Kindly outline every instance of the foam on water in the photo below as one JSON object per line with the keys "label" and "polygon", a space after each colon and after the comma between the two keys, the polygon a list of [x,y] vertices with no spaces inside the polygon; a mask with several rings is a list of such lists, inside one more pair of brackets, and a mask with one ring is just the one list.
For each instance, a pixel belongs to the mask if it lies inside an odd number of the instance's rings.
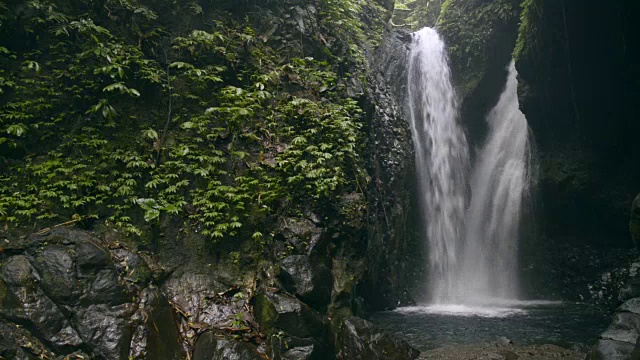
{"label": "foam on water", "polygon": [[526,301],[521,301],[505,299],[485,299],[485,303],[479,303],[474,305],[464,304],[434,304],[404,307],[399,308],[394,311],[404,314],[424,314],[454,316],[500,318],[504,318],[519,315],[526,315],[529,308],[557,306],[561,306],[564,303],[557,301],[544,301],[540,300]]}

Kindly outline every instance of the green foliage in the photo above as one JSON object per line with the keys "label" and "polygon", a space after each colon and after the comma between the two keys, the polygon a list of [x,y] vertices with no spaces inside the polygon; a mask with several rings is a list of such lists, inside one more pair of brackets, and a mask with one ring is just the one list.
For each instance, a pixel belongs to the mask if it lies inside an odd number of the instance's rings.
{"label": "green foliage", "polygon": [[538,48],[537,41],[537,23],[538,25],[543,15],[542,11],[543,7],[539,0],[524,0],[521,5],[522,9],[520,17],[520,24],[517,42],[513,54],[513,58],[516,60],[525,55],[528,50],[536,49]]}
{"label": "green foliage", "polygon": [[460,78],[464,79],[460,92],[463,97],[475,88],[482,78],[483,70],[489,58],[487,51],[495,47],[489,46],[489,42],[497,38],[501,33],[508,33],[509,26],[515,25],[518,13],[517,7],[512,0],[479,1],[447,0],[442,6],[442,10],[438,22],[438,28],[449,46],[449,54],[452,66]]}
{"label": "green foliage", "polygon": [[397,25],[402,25],[416,31],[426,26],[433,27],[436,25],[444,0],[396,0],[393,23]]}
{"label": "green foliage", "polygon": [[[26,5],[28,17],[11,8],[2,20],[15,26],[3,28],[0,44],[0,158],[5,164],[0,173],[0,215],[5,227],[45,226],[77,218],[93,218],[138,236],[170,217],[185,220],[192,229],[215,239],[232,239],[243,235],[262,242],[267,215],[296,214],[304,209],[335,206],[342,191],[355,189],[356,177],[363,171],[358,155],[362,150],[361,111],[356,102],[340,95],[344,90],[333,64],[308,58],[284,59],[257,37],[249,23],[227,19],[204,24],[177,32],[171,22],[178,17],[182,24],[199,18],[204,10],[194,2],[173,2],[173,9],[157,8],[154,2],[130,1],[107,1],[105,8],[81,1],[81,7],[47,1],[32,1]],[[361,25],[354,20],[360,8],[357,1],[323,0],[321,7],[322,24],[329,29],[330,18],[343,21],[330,30],[344,40],[363,36]],[[30,39],[27,47],[8,40],[21,37]]]}

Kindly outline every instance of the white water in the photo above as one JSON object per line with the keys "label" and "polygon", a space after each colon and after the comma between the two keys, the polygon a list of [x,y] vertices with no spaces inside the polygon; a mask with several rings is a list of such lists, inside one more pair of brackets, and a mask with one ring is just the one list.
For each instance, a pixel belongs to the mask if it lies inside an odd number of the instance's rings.
{"label": "white water", "polygon": [[518,282],[518,241],[520,237],[520,226],[525,199],[528,195],[530,180],[530,150],[528,125],[525,116],[519,109],[517,94],[517,73],[513,61],[509,67],[507,83],[496,106],[491,110],[487,118],[489,129],[488,138],[479,154],[471,176],[471,203],[466,215],[465,238],[465,250],[463,254],[463,267],[458,280],[459,290],[465,299],[471,296],[481,302],[497,298],[506,299],[517,299],[519,294]]}
{"label": "white water", "polygon": [[456,285],[456,271],[459,267],[459,255],[463,249],[460,245],[462,234],[465,205],[466,180],[468,171],[468,147],[463,131],[457,122],[458,112],[457,99],[450,80],[450,73],[444,44],[435,30],[429,28],[425,28],[414,34],[408,69],[408,99],[415,151],[420,206],[424,216],[424,231],[429,243],[429,284],[432,298],[437,302],[445,301]]}
{"label": "white water", "polygon": [[[458,122],[457,100],[451,82],[444,43],[434,29],[426,28],[414,34],[409,63],[408,102],[416,154],[419,200],[424,219],[424,229],[429,249],[429,276],[428,281],[430,301],[437,306],[429,309],[451,312],[471,309],[471,313],[490,307],[489,313],[510,314],[513,310],[498,307],[505,302],[518,298],[518,242],[523,204],[528,192],[530,171],[528,129],[526,119],[520,111],[517,96],[517,75],[514,64],[510,65],[508,81],[498,103],[488,116],[489,133],[486,142],[479,153],[469,181],[468,172],[469,163],[468,148],[464,133]],[[467,210],[465,196],[467,184],[471,189],[471,199]],[[454,304],[473,305],[460,307]]]}

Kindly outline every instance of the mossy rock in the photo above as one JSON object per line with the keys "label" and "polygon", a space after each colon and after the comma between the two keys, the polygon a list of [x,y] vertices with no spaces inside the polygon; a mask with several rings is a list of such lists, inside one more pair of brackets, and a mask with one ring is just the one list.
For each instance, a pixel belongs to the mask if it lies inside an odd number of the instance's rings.
{"label": "mossy rock", "polygon": [[303,338],[312,337],[322,337],[325,333],[326,324],[322,316],[308,306],[289,294],[279,293],[264,292],[257,295],[254,299],[254,316],[261,329],[268,334],[272,334],[281,331]]}

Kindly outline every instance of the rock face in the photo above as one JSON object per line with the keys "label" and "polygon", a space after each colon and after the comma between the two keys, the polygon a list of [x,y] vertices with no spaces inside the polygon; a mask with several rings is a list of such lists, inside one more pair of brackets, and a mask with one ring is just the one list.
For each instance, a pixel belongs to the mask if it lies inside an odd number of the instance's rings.
{"label": "rock face", "polygon": [[507,69],[516,42],[521,0],[496,0],[480,1],[448,0],[443,6],[438,21],[437,27],[447,46],[454,85],[460,98],[461,106],[461,120],[467,130],[468,140],[471,146],[480,146],[486,134],[486,114],[496,103],[506,81]]}
{"label": "rock face", "polygon": [[589,356],[590,360],[608,360],[637,359],[640,351],[640,298],[632,298],[621,305],[617,309],[612,322],[605,332],[601,334],[600,339],[593,349]]}
{"label": "rock face", "polygon": [[259,354],[254,346],[242,342],[222,339],[218,339],[212,332],[204,332],[198,339],[196,343],[193,358],[195,360],[259,360],[263,359]]}
{"label": "rock face", "polygon": [[256,296],[254,306],[254,312],[256,320],[262,329],[271,332],[277,330],[281,330],[289,334],[304,338],[320,338],[324,335],[326,326],[322,317],[315,311],[305,304],[293,297],[287,294],[265,292]]}
{"label": "rock face", "polygon": [[[269,356],[275,359],[330,359],[335,357],[334,340],[340,336],[333,326],[355,313],[397,306],[399,302],[408,300],[408,279],[413,278],[410,254],[413,250],[411,227],[413,157],[410,132],[380,66],[375,72],[369,72],[377,58],[372,43],[361,44],[368,64],[340,70],[358,72],[346,85],[346,95],[355,98],[363,108],[367,141],[363,158],[367,170],[358,189],[341,195],[337,213],[320,216],[305,211],[290,218],[277,218],[269,232],[274,241],[263,248],[250,239],[214,245],[173,219],[159,223],[159,232],[148,231],[155,257],[133,250],[116,231],[106,230],[98,236],[88,232],[61,228],[23,240],[13,239],[0,252],[0,353],[5,358],[55,357],[74,354],[97,359],[180,359],[192,354],[195,359],[249,359]],[[315,1],[289,0],[269,3],[262,24],[256,24],[259,36],[270,37],[275,32],[300,35],[302,52],[326,58],[328,46],[325,38],[318,39],[319,16]],[[363,3],[360,19],[373,32],[380,32],[391,15],[394,0],[377,0]],[[265,5],[262,1],[224,2],[219,6],[237,13]],[[372,335],[353,333],[349,337],[369,349],[378,346]],[[390,340],[383,348],[395,349],[396,343]]]}
{"label": "rock face", "polygon": [[419,356],[419,352],[410,346],[405,341],[380,332],[370,323],[365,320],[356,317],[352,317],[345,320],[342,324],[338,345],[337,359],[346,359],[361,360],[411,360],[415,359]]}
{"label": "rock face", "polygon": [[[0,353],[17,355],[25,352],[33,354],[82,354],[97,358],[114,359],[160,357],[168,359],[178,359],[183,357],[176,328],[176,319],[171,307],[157,287],[150,283],[150,271],[145,261],[136,254],[123,248],[109,249],[99,240],[81,231],[61,229],[10,244],[0,264],[0,310],[3,339],[14,339],[13,344],[0,349]],[[17,328],[12,324],[21,324],[22,328]]]}
{"label": "rock face", "polygon": [[279,275],[287,291],[298,296],[305,302],[318,311],[324,312],[331,298],[331,294],[333,279],[331,272],[321,261],[314,261],[305,255],[293,255],[284,259],[281,265]]}
{"label": "rock face", "polygon": [[376,53],[371,55],[371,62],[374,70],[369,80],[369,96],[371,100],[371,108],[367,109],[370,124],[368,146],[370,150],[369,157],[370,188],[367,195],[369,214],[367,231],[365,243],[351,243],[351,253],[366,253],[366,271],[357,289],[371,310],[395,307],[400,302],[411,302],[410,290],[414,287],[410,281],[419,279],[422,266],[415,262],[421,258],[422,245],[419,237],[415,233],[417,218],[413,216],[418,213],[414,199],[415,179],[415,167],[412,140],[409,124],[403,115],[404,89],[406,78],[406,60],[411,36],[405,32],[389,32]]}
{"label": "rock face", "polygon": [[[634,92],[640,79],[637,70],[638,47],[633,45],[639,30],[633,15],[638,10],[637,3],[615,0],[604,6],[595,3],[589,4],[576,0],[556,1],[537,0],[528,2],[516,54],[520,85],[519,92],[520,105],[535,135],[540,161],[540,191],[543,208],[541,222],[546,224],[545,233],[551,237],[563,237],[575,245],[588,244],[609,248],[632,246],[627,229],[629,205],[637,193],[640,180],[640,169],[636,166],[640,151],[635,134],[639,132]],[[590,26],[592,21],[597,21],[600,26]]]}

